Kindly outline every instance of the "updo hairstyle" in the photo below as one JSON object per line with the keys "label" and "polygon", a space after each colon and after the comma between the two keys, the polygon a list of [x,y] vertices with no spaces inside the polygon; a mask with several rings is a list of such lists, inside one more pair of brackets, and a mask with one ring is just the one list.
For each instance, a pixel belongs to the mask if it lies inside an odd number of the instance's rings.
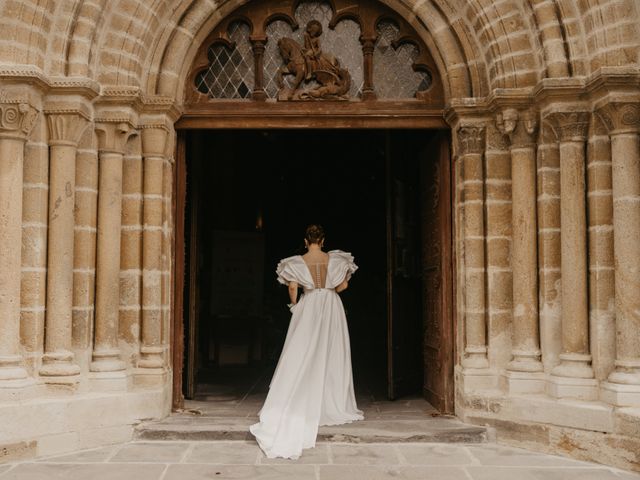
{"label": "updo hairstyle", "polygon": [[305,233],[305,238],[309,244],[320,244],[324,240],[325,236],[324,230],[322,226],[316,224],[312,224],[307,227]]}

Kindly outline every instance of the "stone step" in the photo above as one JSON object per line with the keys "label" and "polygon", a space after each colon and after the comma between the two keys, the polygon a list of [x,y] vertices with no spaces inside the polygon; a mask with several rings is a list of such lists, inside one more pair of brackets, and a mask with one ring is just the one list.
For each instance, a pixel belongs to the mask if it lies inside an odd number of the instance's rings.
{"label": "stone step", "polygon": [[[419,442],[440,443],[484,443],[494,440],[492,429],[464,424],[454,417],[440,416],[432,418],[420,419],[366,420],[345,425],[320,427],[317,441],[363,443]],[[218,440],[252,440],[253,436],[248,431],[249,426],[256,422],[256,418],[210,417],[199,417],[179,415],[173,415],[160,421],[145,422],[136,427],[134,437],[139,440],[184,440],[195,441]]]}

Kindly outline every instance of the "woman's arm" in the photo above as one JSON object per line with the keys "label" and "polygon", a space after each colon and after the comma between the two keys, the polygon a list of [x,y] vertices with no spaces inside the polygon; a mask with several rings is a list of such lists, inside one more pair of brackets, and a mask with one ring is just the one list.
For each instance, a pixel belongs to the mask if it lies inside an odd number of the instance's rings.
{"label": "woman's arm", "polygon": [[290,281],[288,285],[288,290],[290,299],[292,304],[296,304],[297,302],[298,290],[298,283],[294,281]]}
{"label": "woman's arm", "polygon": [[344,281],[335,288],[336,292],[339,293],[347,289],[348,285],[348,280],[345,279]]}

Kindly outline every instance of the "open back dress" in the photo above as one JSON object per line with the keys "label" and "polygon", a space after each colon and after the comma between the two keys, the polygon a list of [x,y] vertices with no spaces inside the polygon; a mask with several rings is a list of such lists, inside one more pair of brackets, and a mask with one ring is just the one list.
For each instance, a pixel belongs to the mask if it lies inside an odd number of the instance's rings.
{"label": "open back dress", "polygon": [[297,282],[305,291],[292,309],[292,315],[283,349],[270,384],[268,395],[259,415],[259,422],[249,427],[267,458],[281,457],[295,459],[301,455],[302,449],[314,447],[319,425],[337,425],[363,419],[362,411],[358,410],[354,394],[349,337],[345,313],[342,302],[334,288],[350,278],[357,268],[350,253],[332,249],[328,254],[326,262],[309,264],[299,255],[282,259],[277,267],[276,272],[281,283]]}

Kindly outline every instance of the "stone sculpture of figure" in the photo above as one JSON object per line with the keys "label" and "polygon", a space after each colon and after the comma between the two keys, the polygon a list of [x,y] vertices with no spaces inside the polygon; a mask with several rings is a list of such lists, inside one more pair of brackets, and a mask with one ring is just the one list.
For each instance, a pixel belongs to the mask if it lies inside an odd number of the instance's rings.
{"label": "stone sculpture of figure", "polygon": [[[295,40],[286,37],[279,40],[278,45],[285,64],[279,69],[277,78],[280,91],[278,96],[279,100],[329,99],[345,99],[351,85],[351,78],[349,72],[340,66],[339,61],[333,56],[322,51],[320,45],[320,37],[323,32],[322,24],[316,20],[312,20],[307,23],[304,35],[304,46],[299,45]],[[321,85],[317,87],[306,91],[299,90],[303,80],[307,82],[315,79]],[[283,76],[290,75],[295,76],[292,87],[288,88],[284,86]]]}

